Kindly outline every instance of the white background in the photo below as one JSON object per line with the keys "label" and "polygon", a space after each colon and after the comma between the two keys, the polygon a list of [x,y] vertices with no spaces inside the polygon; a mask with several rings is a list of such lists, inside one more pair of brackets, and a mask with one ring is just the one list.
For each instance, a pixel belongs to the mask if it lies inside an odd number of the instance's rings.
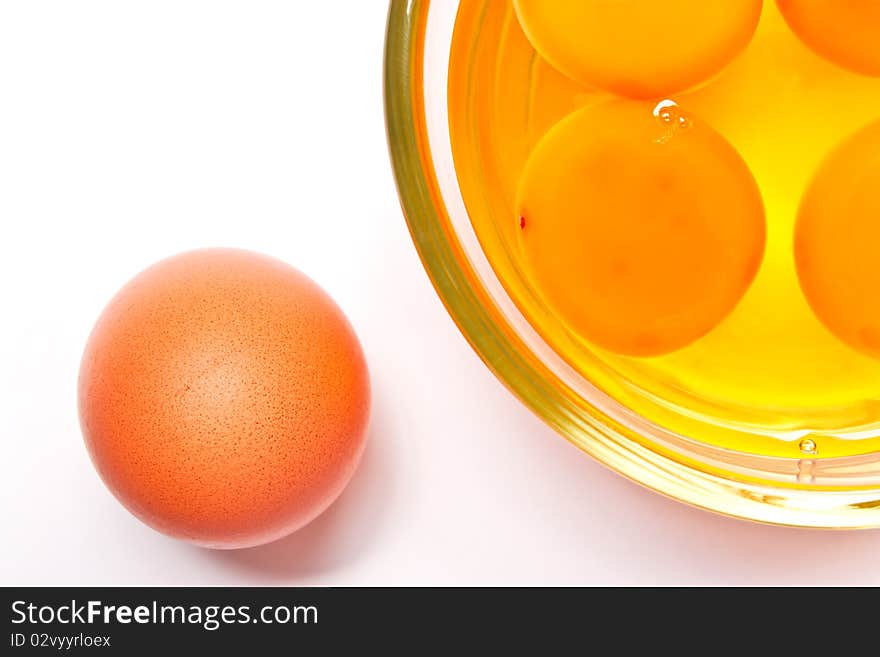
{"label": "white background", "polygon": [[[663,499],[605,470],[542,425],[494,379],[454,328],[421,268],[400,213],[386,152],[381,95],[381,63],[386,4],[383,0],[350,0],[343,2],[136,0],[4,0],[0,5],[0,488],[0,584],[880,584],[880,532],[832,533],[767,527],[721,518]],[[89,462],[79,434],[74,397],[79,356],[93,321],[115,290],[149,263],[184,249],[219,245],[251,248],[285,259],[317,279],[342,304],[359,332],[371,366],[375,400],[370,442],[362,467],[341,499],[312,525],[279,543],[243,552],[212,552],[167,539],[137,522],[106,491]]]}

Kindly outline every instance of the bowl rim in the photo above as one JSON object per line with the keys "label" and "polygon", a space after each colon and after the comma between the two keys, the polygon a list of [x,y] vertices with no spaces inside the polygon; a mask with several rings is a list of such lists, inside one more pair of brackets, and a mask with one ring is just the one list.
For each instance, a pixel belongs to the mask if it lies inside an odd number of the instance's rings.
{"label": "bowl rim", "polygon": [[820,490],[773,484],[702,468],[700,464],[666,454],[645,445],[638,435],[553,381],[554,375],[522,345],[480,283],[455,238],[432,163],[424,108],[423,63],[425,36],[430,0],[390,0],[384,54],[384,98],[386,130],[391,162],[403,213],[416,249],[435,290],[464,337],[497,378],[527,407],[558,433],[610,469],[643,486],[686,504],[732,517],[777,525],[833,529],[880,528],[880,488],[849,490]]}

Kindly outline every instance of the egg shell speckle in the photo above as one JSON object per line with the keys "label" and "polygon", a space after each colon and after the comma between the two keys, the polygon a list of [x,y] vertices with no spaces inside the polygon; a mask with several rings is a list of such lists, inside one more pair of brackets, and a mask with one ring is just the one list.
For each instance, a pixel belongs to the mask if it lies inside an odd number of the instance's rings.
{"label": "egg shell speckle", "polygon": [[97,471],[116,497],[137,517],[163,533],[209,547],[238,548],[270,542],[300,528],[322,512],[338,496],[354,472],[364,447],[370,402],[369,377],[360,344],[347,319],[330,297],[309,278],[283,262],[250,252],[226,249],[211,249],[180,254],[152,266],[129,282],[106,307],[89,338],[80,369],[79,404],[83,436]]}

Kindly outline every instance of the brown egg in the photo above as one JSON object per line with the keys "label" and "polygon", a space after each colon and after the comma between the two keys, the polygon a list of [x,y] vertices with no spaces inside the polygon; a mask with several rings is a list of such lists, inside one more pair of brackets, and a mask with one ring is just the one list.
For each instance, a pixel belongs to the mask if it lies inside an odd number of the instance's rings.
{"label": "brown egg", "polygon": [[270,542],[300,528],[321,513],[338,496],[354,472],[363,449],[370,402],[368,372],[358,339],[337,304],[308,277],[279,260],[239,250],[215,249],[185,253],[160,262],[138,275],[115,296],[99,319],[85,349],[79,377],[79,410],[84,439],[99,474],[118,499],[137,517],[163,533],[209,547],[238,548]]}

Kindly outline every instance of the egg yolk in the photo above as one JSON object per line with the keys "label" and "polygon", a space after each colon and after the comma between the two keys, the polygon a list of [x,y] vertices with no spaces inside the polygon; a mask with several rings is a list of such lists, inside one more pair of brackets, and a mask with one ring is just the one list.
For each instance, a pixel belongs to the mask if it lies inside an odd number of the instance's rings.
{"label": "egg yolk", "polygon": [[572,330],[604,349],[636,356],[658,355],[682,348],[711,330],[734,308],[752,282],[761,262],[765,241],[765,221],[762,197],[750,171],[735,149],[713,129],[669,102],[655,106],[641,101],[616,100],[577,111],[552,128],[536,146],[525,167],[518,186],[516,204],[520,241],[527,272],[544,299]]}
{"label": "egg yolk", "polygon": [[816,315],[834,334],[853,347],[867,354],[880,358],[880,122],[876,122],[856,134],[831,153],[820,168],[802,200],[795,235],[795,255],[801,287]]}
{"label": "egg yolk", "polygon": [[822,57],[852,71],[872,76],[880,76],[880,3],[876,0],[777,0],[778,5],[788,24],[804,43]]}
{"label": "egg yolk", "polygon": [[757,27],[762,7],[762,0],[726,0],[722,2],[685,0],[513,0],[522,27],[535,49],[556,68],[579,82],[600,87],[626,97],[656,99],[691,87],[709,78],[719,71],[749,43]]}

